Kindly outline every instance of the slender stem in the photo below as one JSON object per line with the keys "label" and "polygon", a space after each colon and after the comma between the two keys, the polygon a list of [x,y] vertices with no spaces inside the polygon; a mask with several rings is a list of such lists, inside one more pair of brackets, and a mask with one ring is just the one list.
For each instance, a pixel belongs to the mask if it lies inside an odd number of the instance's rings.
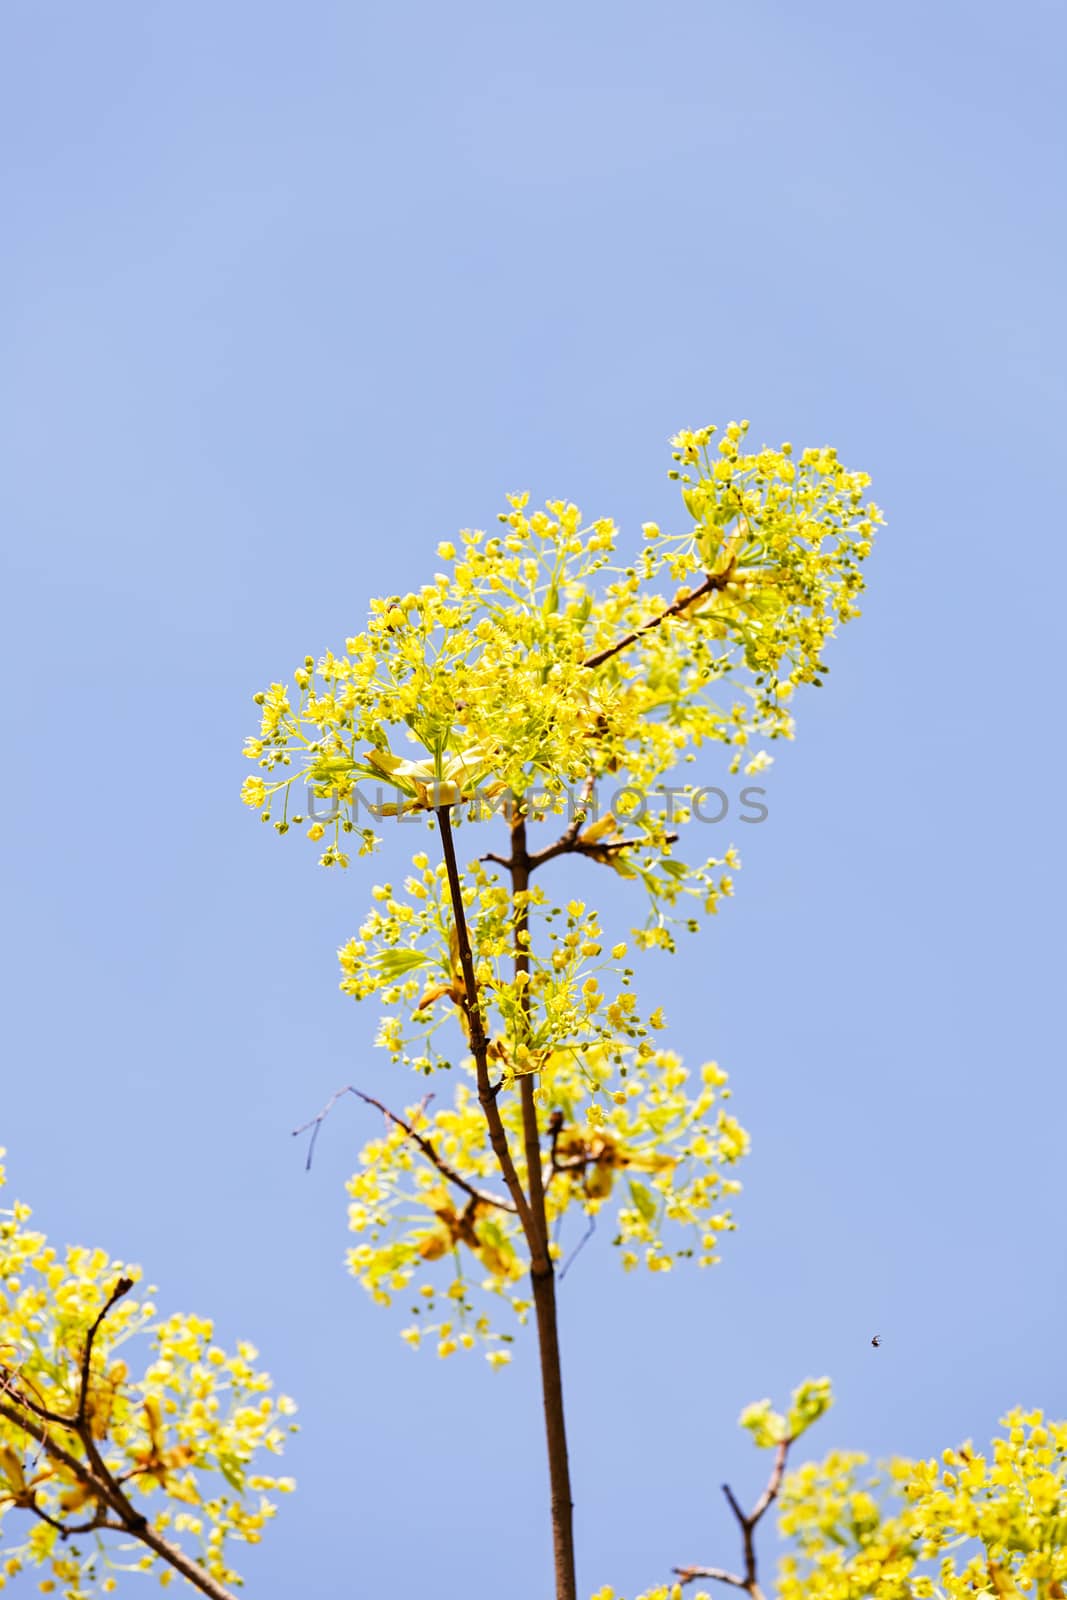
{"label": "slender stem", "polygon": [[[335,1092],[320,1113],[308,1122],[293,1130],[294,1136],[313,1128],[312,1146],[319,1129],[332,1108],[343,1094],[350,1094],[377,1109],[391,1122],[405,1133],[444,1177],[475,1201],[515,1214],[517,1208],[501,1196],[473,1185],[442,1157],[430,1139],[419,1133],[411,1123],[393,1111],[382,1102],[351,1085],[347,1085]],[[422,1104],[422,1110],[433,1096],[428,1094]],[[307,1162],[310,1169],[311,1148]]]}
{"label": "slender stem", "polygon": [[189,1582],[212,1600],[238,1600],[234,1593],[187,1556],[178,1546],[162,1536],[149,1523],[145,1522],[140,1526],[132,1530],[140,1540],[180,1573]]}
{"label": "slender stem", "polygon": [[[529,878],[529,859],[527,854],[525,818],[520,812],[513,821],[511,863],[514,939],[514,971],[517,982],[521,983],[520,1006],[524,1024],[528,1033],[530,1010],[528,984],[530,973],[528,904],[526,900]],[[541,1138],[534,1095],[534,1074],[520,1075],[519,1084],[523,1124],[524,1151],[531,1209],[537,1230],[540,1249],[533,1266],[551,1266],[548,1250],[547,1223],[541,1161]]]}
{"label": "slender stem", "polygon": [[[463,1002],[475,1064],[479,1097],[487,1122],[490,1141],[522,1226],[530,1256],[531,1282],[537,1325],[550,1483],[556,1600],[577,1600],[572,1505],[562,1386],[554,1269],[549,1249],[540,1144],[533,1074],[519,1076],[528,1195],[519,1179],[497,1103],[498,1089],[490,1084],[487,1041],[463,901],[449,806],[436,809],[441,834],[464,987]],[[529,873],[523,817],[513,821],[511,870],[514,896],[527,887]],[[515,973],[529,972],[529,953],[521,933],[528,934],[528,915],[525,900],[515,902]],[[528,1016],[528,1001],[524,995],[524,1010]]]}
{"label": "slender stem", "polygon": [[733,580],[734,566],[732,560],[721,573],[707,575],[693,591],[679,597],[671,604],[629,633],[584,660],[581,664],[586,668],[596,668],[612,657],[636,642],[647,633],[654,630],[672,617],[679,616],[706,595],[724,589]]}
{"label": "slender stem", "polygon": [[211,1600],[237,1600],[233,1593],[185,1554],[181,1548],[156,1532],[147,1521],[134,1510],[105,1466],[103,1475],[99,1475],[54,1439],[46,1427],[31,1416],[25,1415],[16,1404],[0,1401],[0,1415],[36,1441],[49,1457],[84,1485],[86,1489],[116,1513],[120,1523],[100,1522],[100,1526],[129,1533],[146,1545]]}
{"label": "slender stem", "polygon": [[133,1288],[133,1279],[126,1277],[120,1277],[115,1284],[106,1301],[89,1328],[83,1353],[80,1388],[77,1415],[77,1426],[79,1431],[87,1425],[87,1419],[93,1347],[100,1328],[108,1314],[117,1302]]}
{"label": "slender stem", "polygon": [[497,1102],[497,1090],[491,1085],[488,1061],[488,1044],[480,1005],[458,869],[449,806],[436,808],[459,947],[460,966],[464,982],[463,1006],[468,1022],[471,1049],[475,1062],[478,1095],[487,1123],[491,1145],[510,1195],[517,1211],[532,1257],[537,1250],[539,1237],[531,1209],[514,1164]]}
{"label": "slender stem", "polygon": [[685,1585],[699,1578],[722,1582],[732,1586],[747,1590],[748,1586],[745,1579],[724,1569],[704,1566],[674,1569],[681,1584]]}
{"label": "slender stem", "polygon": [[778,1444],[771,1474],[763,1491],[752,1511],[745,1514],[729,1485],[723,1484],[722,1489],[741,1531],[744,1560],[744,1574],[738,1575],[718,1567],[692,1566],[675,1569],[675,1573],[683,1586],[699,1578],[718,1581],[745,1590],[752,1600],[764,1600],[757,1578],[757,1559],[755,1545],[755,1534],[758,1524],[779,1493],[792,1438],[788,1436]]}
{"label": "slender stem", "polygon": [[474,1201],[515,1214],[518,1210],[515,1206],[496,1194],[472,1185],[448,1163],[442,1158],[430,1140],[421,1135],[406,1121],[378,1100],[354,1088],[351,1092],[365,1102],[377,1108],[412,1140],[438,1170],[452,1183],[463,1191]]}
{"label": "slender stem", "polygon": [[[550,1485],[556,1589],[557,1600],[575,1600],[577,1590],[573,1524],[573,1509],[560,1354],[554,1266],[549,1250],[541,1144],[533,1076],[527,1073],[519,1080],[523,1125],[524,1149],[531,1208],[538,1235],[538,1252],[532,1252],[531,1280],[537,1324]],[[528,891],[530,865],[524,814],[517,810],[512,826],[511,871],[515,937],[514,967],[516,978],[530,977]],[[520,992],[524,1021],[529,1022],[529,991],[525,982]]]}

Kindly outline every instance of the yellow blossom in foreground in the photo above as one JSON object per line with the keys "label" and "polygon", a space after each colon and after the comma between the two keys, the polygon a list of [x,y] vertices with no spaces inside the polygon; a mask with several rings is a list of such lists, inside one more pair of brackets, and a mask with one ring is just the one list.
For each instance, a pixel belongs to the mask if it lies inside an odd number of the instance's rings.
{"label": "yellow blossom in foreground", "polygon": [[889,1597],[937,1596],[952,1600],[972,1600],[976,1594],[1060,1600],[1067,1586],[1067,1422],[1047,1422],[1042,1412],[1014,1410],[1002,1419],[1004,1434],[993,1439],[989,1452],[978,1452],[970,1441],[944,1452],[941,1461],[894,1459],[878,1473],[865,1472],[866,1456],[837,1452],[788,1474],[782,1492],[780,1526],[796,1548],[781,1559],[778,1588],[781,1600],[849,1600],[865,1594]]}
{"label": "yellow blossom in foreground", "polygon": [[[289,688],[278,682],[256,695],[261,724],[245,746],[263,776],[246,778],[242,798],[269,820],[281,804],[279,831],[288,832],[291,806],[329,816],[334,839],[325,864],[342,864],[342,835],[358,832],[366,849],[375,848],[366,810],[378,806],[427,807],[451,792],[526,796],[543,787],[547,805],[561,810],[567,784],[585,781],[593,763],[639,795],[649,796],[683,751],[711,742],[727,747],[731,771],[759,772],[768,759],[756,746],[793,735],[792,696],[798,685],[823,681],[826,649],[837,627],[858,614],[862,569],[882,514],[866,497],[868,476],[843,467],[832,449],[746,448],[747,424],[730,423],[713,451],[714,427],[680,433],[673,442],[681,527],[671,533],[645,523],[639,549],[627,559],[617,549],[618,531],[608,518],[584,524],[577,506],[558,500],[531,512],[526,495],[511,495],[497,534],[468,530],[437,548],[452,569],[409,593],[374,600],[365,627],[346,638],[344,652],[305,657]],[[658,808],[632,820],[656,842],[666,813]],[[625,856],[608,850],[602,859],[626,873]],[[413,742],[412,771],[405,775],[403,741]],[[457,783],[443,771],[458,761],[465,776]]]}
{"label": "yellow blossom in foreground", "polygon": [[[1042,1412],[1014,1410],[1001,1420],[1005,1435],[995,1438],[987,1455],[977,1451],[970,1441],[943,1452],[940,1461],[896,1459],[872,1473],[865,1455],[837,1450],[785,1473],[779,1492],[779,1532],[785,1544],[773,1593],[778,1600],[971,1600],[984,1595],[996,1600],[1063,1600],[1067,1590],[1067,1423],[1047,1420]],[[768,1399],[746,1407],[739,1418],[758,1446],[777,1453],[768,1488],[777,1483],[789,1446],[828,1409],[832,1399],[827,1379],[805,1381],[794,1392],[787,1415],[774,1412]],[[688,1581],[714,1572],[731,1575],[725,1581],[746,1589],[741,1529],[737,1532],[739,1550],[722,1552],[708,1563],[709,1570],[678,1568],[689,1596]],[[683,1586],[667,1583],[642,1592],[635,1600],[679,1600]],[[611,1586],[598,1589],[591,1600],[623,1600]],[[760,1515],[774,1499],[765,1490]],[[773,1592],[760,1575],[760,1593]],[[752,1544],[755,1556],[759,1528],[757,1520]]]}
{"label": "yellow blossom in foreground", "polygon": [[[617,1068],[603,1046],[576,1055],[553,1051],[540,1063],[540,1090],[555,1112],[545,1175],[547,1215],[553,1234],[574,1245],[609,1204],[614,1212],[609,1235],[621,1251],[624,1266],[636,1264],[635,1247],[653,1273],[686,1259],[715,1264],[721,1236],[735,1230],[730,1202],[741,1186],[730,1170],[747,1149],[747,1135],[721,1105],[722,1074],[691,1087],[688,1073],[674,1053],[656,1050],[635,1077],[630,1052]],[[498,1330],[493,1308],[509,1308],[524,1323],[529,1303],[518,1288],[530,1266],[521,1229],[501,1187],[481,1108],[469,1081],[459,1082],[453,1104],[433,1111],[421,1105],[411,1106],[362,1149],[360,1167],[349,1182],[349,1225],[358,1242],[349,1250],[348,1267],[380,1305],[398,1298],[415,1318],[401,1336],[415,1348],[442,1328],[434,1319],[443,1299],[448,1315],[488,1345],[495,1363],[509,1358],[498,1348],[512,1337]],[[505,1125],[517,1148],[521,1147],[521,1112],[517,1098],[501,1099]],[[420,1304],[409,1300],[415,1278],[423,1279]],[[559,1232],[572,1215],[579,1220],[575,1232]],[[445,1339],[447,1355],[456,1350],[450,1327]],[[462,1174],[466,1188],[449,1180],[447,1173]],[[436,1162],[411,1134],[429,1143]],[[625,1093],[612,1092],[616,1081],[629,1085]]]}
{"label": "yellow blossom in foreground", "polygon": [[256,1349],[243,1343],[231,1354],[215,1343],[212,1322],[189,1314],[160,1317],[152,1300],[131,1297],[141,1271],[113,1260],[107,1252],[75,1246],[59,1252],[43,1235],[26,1227],[30,1208],[18,1203],[0,1214],[0,1542],[4,1543],[0,1580],[36,1566],[47,1574],[38,1587],[77,1600],[115,1588],[107,1569],[128,1564],[132,1548],[143,1570],[155,1570],[163,1582],[175,1575],[167,1561],[127,1531],[109,1532],[96,1524],[116,1521],[115,1505],[95,1492],[102,1482],[119,1485],[132,1514],[147,1518],[153,1531],[222,1582],[237,1582],[226,1547],[231,1541],[258,1542],[275,1509],[271,1494],[291,1490],[293,1480],[257,1470],[256,1457],[279,1455],[295,1408],[285,1396],[273,1397],[270,1377],[255,1367]]}

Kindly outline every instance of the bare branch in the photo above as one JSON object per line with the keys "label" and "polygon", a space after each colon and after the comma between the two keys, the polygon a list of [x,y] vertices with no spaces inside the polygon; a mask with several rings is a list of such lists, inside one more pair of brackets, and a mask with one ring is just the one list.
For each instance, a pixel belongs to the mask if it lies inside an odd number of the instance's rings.
{"label": "bare branch", "polygon": [[[25,1377],[0,1363],[0,1394],[9,1394],[19,1406],[23,1407],[41,1421],[72,1429],[76,1427],[76,1419],[52,1411],[43,1404],[36,1389]],[[27,1384],[34,1389],[34,1398],[30,1398],[17,1384]]]}
{"label": "bare branch", "polygon": [[787,1436],[778,1446],[771,1476],[760,1498],[749,1517],[752,1527],[756,1525],[776,1498],[780,1489],[789,1450],[793,1440]]}
{"label": "bare branch", "polygon": [[478,858],[481,863],[491,862],[509,870],[513,867],[510,859],[501,856],[493,852],[488,852]]}
{"label": "bare branch", "polygon": [[596,1213],[588,1213],[588,1226],[582,1236],[560,1268],[558,1276],[561,1284],[585,1245],[589,1242],[596,1230]]}
{"label": "bare branch", "polygon": [[86,1424],[91,1372],[91,1363],[94,1342],[101,1326],[115,1304],[133,1288],[133,1278],[121,1277],[114,1286],[107,1300],[89,1329],[83,1354],[76,1426],[80,1431]]}
{"label": "bare branch", "polygon": [[[571,829],[554,843],[529,857],[528,871],[532,872],[549,861],[567,853],[575,853],[594,860],[601,860],[605,855],[617,853],[629,848],[641,846],[645,841],[633,838],[623,838],[612,840],[583,841],[579,834],[571,838]],[[663,836],[663,843],[676,843],[678,838],[677,832]]]}
{"label": "bare branch", "polygon": [[109,1525],[106,1521],[106,1515],[102,1504],[98,1502],[97,1509],[92,1519],[78,1524],[67,1524],[51,1516],[39,1503],[36,1496],[31,1496],[28,1502],[28,1507],[34,1515],[56,1530],[62,1539],[66,1540],[74,1536],[91,1532]]}
{"label": "bare branch", "polygon": [[[531,1248],[531,1285],[535,1307],[549,1471],[557,1600],[577,1600],[572,1499],[562,1376],[554,1268],[550,1249],[541,1149],[541,1135],[532,1074],[520,1079],[524,1148],[531,1206],[536,1232],[536,1248]],[[529,897],[530,858],[527,846],[525,813],[520,808],[511,823],[511,890],[514,937],[514,970],[517,978],[530,976]],[[530,994],[528,982],[520,987],[520,1007],[527,1036],[530,1024]]]}
{"label": "bare branch", "polygon": [[[334,1094],[324,1110],[313,1122],[317,1128],[332,1105],[342,1094],[349,1093],[377,1109],[412,1140],[441,1174],[475,1201],[515,1214],[516,1207],[500,1196],[472,1185],[440,1155],[430,1140],[421,1134],[409,1123],[378,1100],[352,1086],[346,1086]],[[294,1130],[294,1134],[304,1131],[309,1124],[300,1129]]]}
{"label": "bare branch", "polygon": [[741,1531],[744,1560],[744,1575],[739,1576],[720,1568],[690,1566],[673,1570],[683,1585],[700,1578],[715,1580],[746,1590],[752,1600],[763,1600],[757,1577],[757,1560],[755,1546],[755,1532],[758,1524],[779,1493],[789,1449],[794,1440],[788,1435],[778,1444],[770,1478],[752,1511],[745,1514],[729,1485],[723,1484],[722,1489]]}
{"label": "bare branch", "polygon": [[475,1060],[478,1094],[487,1123],[491,1145],[520,1220],[533,1260],[538,1261],[543,1253],[538,1227],[514,1164],[489,1071],[488,1046],[480,1003],[456,857],[449,805],[435,810],[440,830],[459,949],[460,964],[464,983],[463,1008],[468,1021],[471,1050]]}
{"label": "bare branch", "polygon": [[584,660],[582,664],[585,668],[594,669],[670,619],[680,615],[706,595],[723,589],[732,581],[734,574],[733,561],[720,573],[707,575],[694,591],[683,594],[672,603],[628,634]]}
{"label": "bare branch", "polygon": [[723,1569],[711,1567],[688,1567],[686,1568],[675,1568],[674,1572],[683,1586],[699,1578],[722,1582],[746,1590],[747,1585],[744,1579]]}
{"label": "bare branch", "polygon": [[305,1123],[292,1130],[292,1136],[296,1137],[310,1129],[312,1130],[305,1162],[305,1170],[310,1172],[319,1131],[335,1105],[342,1096],[349,1092],[356,1093],[350,1086],[344,1086],[332,1094],[324,1106],[317,1115]]}
{"label": "bare branch", "polygon": [[[75,1417],[63,1417],[28,1399],[5,1372],[3,1391],[9,1398],[0,1400],[0,1415],[39,1444],[49,1458],[75,1480],[97,1501],[98,1510],[90,1522],[69,1526],[52,1517],[33,1498],[29,1510],[66,1537],[74,1533],[104,1528],[134,1536],[212,1600],[236,1600],[231,1592],[175,1544],[157,1532],[129,1500],[120,1483],[103,1460],[93,1435],[88,1413],[93,1348],[101,1326],[114,1305],[133,1287],[133,1280],[120,1277],[88,1331],[80,1369],[80,1389]],[[48,1422],[73,1432],[87,1455],[83,1461],[53,1436]],[[114,1522],[107,1517],[107,1510],[114,1514]]]}
{"label": "bare branch", "polygon": [[53,1460],[81,1483],[92,1493],[106,1498],[106,1488],[102,1483],[98,1483],[89,1467],[54,1438],[36,1417],[24,1415],[19,1403],[0,1400],[0,1415],[29,1437],[35,1440]]}

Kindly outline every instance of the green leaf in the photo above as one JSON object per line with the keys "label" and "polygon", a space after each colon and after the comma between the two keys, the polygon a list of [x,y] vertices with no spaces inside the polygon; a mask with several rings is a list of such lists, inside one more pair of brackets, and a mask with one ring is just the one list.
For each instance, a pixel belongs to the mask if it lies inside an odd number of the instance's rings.
{"label": "green leaf", "polygon": [[646,1186],[635,1180],[629,1180],[628,1187],[635,1207],[644,1221],[649,1224],[654,1220],[658,1206],[653,1196]]}
{"label": "green leaf", "polygon": [[237,1458],[231,1455],[219,1454],[218,1463],[219,1470],[226,1481],[235,1491],[239,1495],[243,1496],[245,1491],[244,1473],[241,1464]]}
{"label": "green leaf", "polygon": [[432,958],[424,952],[411,949],[391,949],[380,952],[369,964],[377,967],[383,976],[389,980],[431,964]]}
{"label": "green leaf", "polygon": [[672,857],[665,857],[660,859],[659,866],[662,871],[675,880],[683,880],[689,871],[686,864]]}

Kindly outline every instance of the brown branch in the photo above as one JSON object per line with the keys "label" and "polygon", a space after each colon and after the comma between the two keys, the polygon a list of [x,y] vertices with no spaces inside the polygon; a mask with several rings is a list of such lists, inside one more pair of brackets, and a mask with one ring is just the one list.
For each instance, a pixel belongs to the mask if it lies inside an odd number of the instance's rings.
{"label": "brown branch", "polygon": [[74,1536],[92,1532],[102,1527],[108,1526],[103,1505],[98,1503],[97,1511],[92,1519],[78,1524],[67,1524],[51,1516],[38,1502],[36,1496],[31,1495],[28,1502],[28,1509],[41,1520],[56,1530],[62,1539],[66,1540]]}
{"label": "brown branch", "polygon": [[[525,837],[525,816],[516,807],[513,824],[513,857],[505,858],[493,852],[487,852],[478,859],[482,862],[492,862],[510,871],[514,875],[516,871],[524,871],[527,876],[537,866],[559,854],[575,848],[583,824],[587,816],[587,809],[595,787],[596,773],[590,772],[584,780],[577,807],[568,827],[553,846],[532,855],[527,852]],[[517,827],[521,824],[521,852],[515,848]]]}
{"label": "brown branch", "polygon": [[780,1489],[789,1449],[793,1441],[791,1437],[786,1437],[778,1446],[771,1476],[759,1500],[748,1518],[754,1528],[776,1498]]}
{"label": "brown branch", "polygon": [[521,1222],[532,1258],[539,1255],[539,1235],[527,1196],[516,1171],[497,1102],[499,1084],[494,1088],[490,1080],[487,1040],[477,986],[456,856],[449,806],[441,806],[435,810],[440,830],[459,949],[460,965],[464,982],[463,1009],[467,1018],[471,1050],[474,1057],[479,1101],[486,1119],[492,1148]]}
{"label": "brown branch", "polygon": [[[602,856],[619,852],[632,847],[639,847],[645,842],[637,839],[598,840],[586,843],[580,837],[570,838],[568,834],[563,835],[555,842],[529,858],[529,872],[562,854],[576,853],[598,861]],[[677,843],[678,833],[670,833],[663,836],[663,842],[669,844]]]}
{"label": "brown branch", "polygon": [[[525,814],[517,808],[512,822],[511,837],[511,867],[514,932],[514,972],[519,991],[519,1005],[522,1024],[528,1039],[530,1019],[529,980],[530,974],[528,905],[525,898],[528,888],[530,860],[527,850]],[[541,1148],[532,1074],[524,1074],[519,1081],[523,1126],[524,1152],[531,1209],[538,1233],[538,1250],[533,1252],[533,1270],[538,1271],[551,1270],[541,1166]]]}
{"label": "brown branch", "polygon": [[[56,1415],[47,1419],[74,1433],[86,1452],[87,1461],[81,1460],[55,1438],[38,1414],[43,1408],[24,1404],[25,1398],[8,1384],[6,1390],[13,1400],[0,1400],[0,1415],[41,1446],[50,1459],[74,1478],[97,1500],[100,1511],[89,1526],[133,1535],[211,1600],[235,1600],[234,1593],[213,1577],[179,1547],[158,1533],[141,1513],[136,1510],[100,1454],[88,1418],[88,1400],[93,1346],[103,1321],[115,1304],[133,1287],[132,1280],[120,1278],[88,1331],[81,1367],[81,1381],[76,1415],[70,1419]],[[35,1515],[55,1526],[58,1521],[33,1502],[29,1507]],[[58,1525],[63,1537],[83,1530],[81,1526]],[[115,1514],[115,1522],[106,1519],[105,1507]]]}
{"label": "brown branch", "polygon": [[117,1281],[108,1298],[96,1317],[88,1332],[82,1360],[80,1392],[75,1426],[79,1431],[87,1425],[87,1415],[93,1346],[101,1325],[116,1303],[133,1289],[133,1278],[121,1277]]}
{"label": "brown branch", "polygon": [[73,1429],[76,1420],[50,1410],[39,1400],[39,1391],[34,1390],[36,1398],[32,1399],[15,1385],[18,1378],[23,1384],[30,1381],[0,1363],[0,1394],[5,1393],[12,1395],[18,1405],[24,1408],[41,1421]]}
{"label": "brown branch", "polygon": [[723,590],[734,578],[734,565],[732,561],[721,573],[707,575],[694,591],[683,594],[670,605],[615,642],[585,659],[581,664],[585,668],[594,669],[670,619],[680,615],[709,593]]}
{"label": "brown branch", "polygon": [[682,1585],[701,1578],[720,1581],[745,1590],[753,1600],[763,1600],[757,1577],[757,1560],[755,1546],[755,1531],[760,1521],[779,1493],[789,1449],[793,1441],[788,1435],[778,1444],[770,1478],[752,1511],[746,1514],[742,1509],[729,1485],[722,1485],[722,1489],[741,1531],[744,1560],[744,1574],[740,1577],[721,1568],[691,1566],[673,1569]]}
{"label": "brown branch", "polygon": [[550,1146],[547,1176],[545,1180],[546,1189],[557,1174],[563,1175],[572,1172],[585,1172],[590,1165],[603,1165],[607,1156],[582,1153],[567,1159],[560,1159],[558,1152],[559,1138],[564,1125],[563,1113],[557,1109],[552,1114],[549,1120],[548,1129],[550,1136]]}
{"label": "brown branch", "polygon": [[74,1455],[50,1435],[45,1427],[34,1417],[25,1415],[18,1404],[0,1400],[0,1415],[43,1447],[48,1455],[95,1495],[106,1497],[106,1487],[99,1483],[84,1462]]}
{"label": "brown branch", "polygon": [[576,809],[568,827],[558,842],[565,849],[573,847],[579,837],[582,826],[588,816],[588,807],[595,791],[596,775],[595,771],[590,771],[583,783]]}
{"label": "brown branch", "polygon": [[492,852],[488,852],[479,858],[479,862],[491,862],[510,870],[512,866],[511,860],[500,856]]}
{"label": "brown branch", "polygon": [[74,1430],[81,1442],[94,1474],[106,1487],[108,1501],[119,1514],[128,1527],[141,1538],[143,1530],[148,1528],[147,1520],[132,1504],[106,1464],[94,1438],[88,1415],[89,1389],[93,1346],[100,1328],[111,1309],[133,1286],[133,1280],[123,1277],[117,1281],[108,1298],[89,1329],[82,1361],[80,1390]]}
{"label": "brown branch", "polygon": [[561,1284],[586,1245],[591,1239],[596,1231],[596,1214],[590,1211],[586,1229],[566,1260],[560,1268],[558,1276]]}
{"label": "brown branch", "polygon": [[[537,1327],[543,1407],[550,1484],[556,1600],[577,1600],[572,1495],[563,1390],[554,1266],[549,1248],[545,1188],[542,1166],[541,1139],[532,1073],[519,1079],[524,1148],[531,1208],[537,1233],[537,1248],[531,1250],[531,1282]],[[513,818],[511,838],[511,879],[514,934],[514,969],[517,981],[530,978],[528,887],[532,862],[527,849],[525,813],[519,808]],[[520,1011],[527,1034],[530,1026],[530,992],[526,981],[520,986]],[[583,817],[579,811],[572,826],[576,836]],[[582,792],[591,791],[593,778],[591,773]],[[553,1149],[559,1132],[553,1119]]]}
{"label": "brown branch", "polygon": [[408,1122],[377,1099],[349,1084],[335,1093],[317,1118],[293,1131],[295,1136],[313,1125],[319,1126],[332,1105],[342,1094],[349,1093],[377,1109],[410,1138],[443,1176],[473,1199],[481,1203],[515,1214],[517,1208],[507,1200],[489,1191],[480,1189],[471,1184],[439,1154],[432,1142],[420,1133]]}
{"label": "brown branch", "polygon": [[234,1593],[187,1556],[181,1548],[158,1533],[152,1526],[142,1519],[141,1525],[130,1530],[145,1544],[211,1600],[236,1600]]}
{"label": "brown branch", "polygon": [[744,1579],[723,1569],[711,1567],[688,1567],[674,1569],[676,1575],[683,1586],[699,1578],[720,1581],[739,1588],[746,1589],[747,1585]]}

